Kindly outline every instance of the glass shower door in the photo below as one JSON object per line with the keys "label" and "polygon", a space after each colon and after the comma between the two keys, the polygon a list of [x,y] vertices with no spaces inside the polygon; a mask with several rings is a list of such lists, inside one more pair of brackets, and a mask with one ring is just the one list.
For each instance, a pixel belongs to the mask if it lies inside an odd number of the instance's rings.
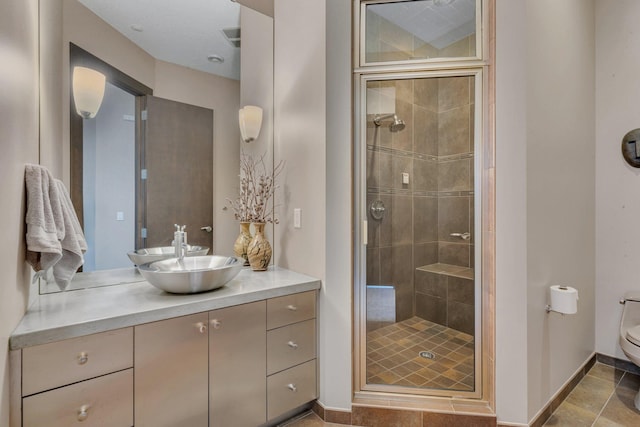
{"label": "glass shower door", "polygon": [[475,168],[477,139],[479,71],[455,74],[447,73],[364,78],[362,87],[366,108],[366,124],[361,147],[365,171],[362,175],[366,193],[363,216],[367,221],[367,239],[363,289],[366,318],[363,335],[365,345],[363,389],[387,390],[389,386],[407,388],[413,393],[428,390],[429,394],[464,395],[478,390],[480,311],[480,277],[476,269],[476,189]]}

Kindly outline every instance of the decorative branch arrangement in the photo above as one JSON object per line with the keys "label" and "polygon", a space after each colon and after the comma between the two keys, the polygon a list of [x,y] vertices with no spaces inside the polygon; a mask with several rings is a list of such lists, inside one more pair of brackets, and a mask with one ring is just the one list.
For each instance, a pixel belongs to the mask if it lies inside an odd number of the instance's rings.
{"label": "decorative branch arrangement", "polygon": [[240,164],[241,173],[240,176],[240,192],[239,197],[235,200],[227,199],[234,212],[235,219],[241,222],[264,223],[277,223],[279,222],[275,215],[275,205],[273,202],[273,197],[277,186],[276,179],[284,168],[284,162],[280,161],[271,172],[267,172],[264,160],[265,154],[256,159],[252,155],[241,153]]}

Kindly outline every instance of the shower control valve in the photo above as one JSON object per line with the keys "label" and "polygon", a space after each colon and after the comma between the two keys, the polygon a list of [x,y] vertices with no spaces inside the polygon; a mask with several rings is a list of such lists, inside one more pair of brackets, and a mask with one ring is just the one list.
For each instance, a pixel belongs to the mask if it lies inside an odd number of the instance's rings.
{"label": "shower control valve", "polygon": [[453,237],[458,237],[466,241],[467,239],[468,241],[471,237],[471,235],[469,232],[465,232],[463,233],[450,233],[450,236]]}

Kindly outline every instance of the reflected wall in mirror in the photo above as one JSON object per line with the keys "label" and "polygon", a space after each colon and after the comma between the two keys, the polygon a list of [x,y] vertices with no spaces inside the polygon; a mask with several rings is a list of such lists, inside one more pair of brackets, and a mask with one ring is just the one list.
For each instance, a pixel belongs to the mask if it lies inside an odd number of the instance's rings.
{"label": "reflected wall in mirror", "polygon": [[[241,144],[238,123],[238,109],[245,104],[260,105],[265,112],[262,133],[250,149],[271,155],[273,99],[273,21],[271,17],[226,0],[179,2],[179,8],[163,15],[156,1],[145,10],[145,14],[136,16],[117,8],[122,4],[136,3],[138,7],[142,2],[97,2],[114,14],[126,18],[127,28],[110,25],[100,17],[102,12],[93,12],[78,0],[40,0],[41,104],[41,164],[71,187],[72,169],[70,138],[70,93],[69,44],[73,43],[153,91],[155,97],[212,110],[214,123],[212,138],[213,152],[209,157],[213,186],[210,218],[206,225],[213,225],[212,253],[230,255],[238,231],[232,213],[226,209],[226,198],[234,197],[238,190],[239,155]],[[231,45],[228,39],[223,40],[231,51],[240,51],[236,58],[226,57],[224,64],[239,66],[239,58],[250,67],[237,68],[234,75],[214,75],[217,65],[206,58],[217,53],[208,34],[212,32],[224,37],[221,28],[208,29],[208,33],[201,33],[192,22],[189,29],[180,29],[177,23],[185,21],[183,13],[205,17],[208,25],[229,6],[236,8],[236,28],[242,25],[242,50]],[[210,47],[195,59],[203,65],[183,64],[140,43],[136,37],[153,38],[155,29],[159,29],[160,43],[169,50],[179,50],[175,43],[179,40],[202,40]],[[96,250],[95,273],[79,273],[70,289],[93,286],[96,281],[105,286],[140,279],[131,266],[120,272],[125,278],[110,280],[117,272],[99,270],[115,266],[101,261]],[[112,225],[127,221],[130,215],[123,208],[104,213]],[[151,20],[156,15],[170,16],[172,21],[156,24]],[[98,194],[87,190],[82,197],[89,200]],[[165,240],[170,243],[174,230],[168,228]],[[132,28],[135,23],[143,26],[142,33]],[[112,239],[110,246],[114,247],[123,239]],[[181,171],[170,170],[168,180]],[[45,285],[41,286],[41,292],[54,291]],[[130,242],[136,231],[127,225],[133,234],[126,239]],[[178,2],[162,2],[175,6]],[[96,214],[100,209],[96,203]]]}

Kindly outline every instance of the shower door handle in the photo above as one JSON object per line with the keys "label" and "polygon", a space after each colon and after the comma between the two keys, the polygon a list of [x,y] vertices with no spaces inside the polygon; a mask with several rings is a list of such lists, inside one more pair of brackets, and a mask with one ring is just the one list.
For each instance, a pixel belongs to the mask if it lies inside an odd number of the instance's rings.
{"label": "shower door handle", "polygon": [[365,247],[368,243],[368,222],[367,220],[363,220],[362,229],[362,243]]}

